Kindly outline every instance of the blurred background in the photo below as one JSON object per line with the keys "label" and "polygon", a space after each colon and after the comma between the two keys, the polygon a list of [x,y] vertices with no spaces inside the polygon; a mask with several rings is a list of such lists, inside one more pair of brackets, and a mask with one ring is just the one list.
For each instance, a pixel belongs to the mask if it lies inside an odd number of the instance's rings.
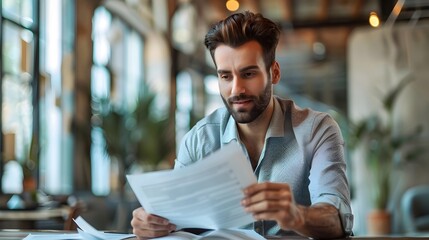
{"label": "blurred background", "polygon": [[[346,141],[348,174],[355,220],[354,231],[356,235],[387,234],[422,234],[429,229],[428,197],[413,200],[429,183],[428,167],[429,127],[429,100],[427,93],[429,86],[429,0],[132,0],[0,0],[0,69],[1,75],[0,110],[1,146],[0,175],[1,211],[52,208],[64,205],[72,208],[61,218],[66,221],[72,216],[81,215],[97,228],[127,231],[130,227],[131,211],[139,205],[125,179],[124,175],[173,168],[176,149],[183,135],[200,119],[223,105],[218,93],[216,72],[211,59],[203,44],[204,35],[211,25],[233,13],[248,10],[261,13],[277,23],[283,29],[276,56],[282,71],[282,79],[275,89],[275,94],[296,101],[298,105],[328,112],[338,121]],[[42,229],[63,228],[62,222],[50,222],[45,219],[30,226]],[[388,213],[387,223],[373,223],[370,217],[376,208]],[[0,225],[11,220],[0,218]],[[370,229],[380,224],[382,230]]]}

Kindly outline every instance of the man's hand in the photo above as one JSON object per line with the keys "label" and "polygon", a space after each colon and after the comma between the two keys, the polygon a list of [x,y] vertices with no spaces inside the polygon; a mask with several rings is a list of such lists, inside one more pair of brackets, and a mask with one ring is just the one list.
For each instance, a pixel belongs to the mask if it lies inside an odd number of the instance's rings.
{"label": "man's hand", "polygon": [[131,225],[133,228],[133,233],[139,238],[150,238],[159,237],[167,235],[172,231],[176,230],[176,225],[172,224],[166,219],[155,215],[149,214],[142,208],[138,208],[133,211],[133,218],[131,221]]}
{"label": "man's hand", "polygon": [[304,225],[304,215],[300,208],[295,204],[293,194],[288,184],[282,183],[272,183],[267,182],[263,183],[253,184],[244,190],[245,197],[242,201],[242,205],[244,206],[246,211],[252,213],[254,218],[257,220],[275,220],[281,228],[287,230],[296,230],[300,228]]}
{"label": "man's hand", "polygon": [[319,238],[338,238],[345,235],[342,229],[338,210],[332,205],[325,203],[318,203],[308,207],[299,205],[294,202],[294,197],[289,185],[284,183],[274,183],[266,182],[252,185],[243,190],[245,196],[242,203],[246,211],[252,213],[255,220],[274,220],[283,230],[291,230],[306,237]]}

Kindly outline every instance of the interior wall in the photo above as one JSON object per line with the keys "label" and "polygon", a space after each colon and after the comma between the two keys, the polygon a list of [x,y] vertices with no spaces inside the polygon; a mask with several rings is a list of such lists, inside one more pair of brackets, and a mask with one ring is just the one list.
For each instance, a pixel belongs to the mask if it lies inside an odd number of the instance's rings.
{"label": "interior wall", "polygon": [[[405,133],[409,132],[419,124],[423,126],[423,138],[420,144],[429,150],[429,100],[427,91],[429,87],[429,68],[427,64],[429,60],[429,22],[420,22],[415,26],[404,24],[395,24],[393,28],[360,28],[355,30],[351,36],[348,49],[348,100],[349,118],[353,121],[358,121],[381,109],[381,98],[404,78],[409,77],[415,80],[401,92],[395,107],[394,130]],[[429,152],[425,152],[418,161],[405,165],[401,169],[397,169],[393,175],[392,188],[392,197],[390,201],[389,208],[393,214],[393,233],[403,233],[400,209],[400,200],[405,190],[412,186],[423,184],[429,184],[429,175],[427,171],[429,164]],[[354,186],[353,210],[355,215],[355,233],[359,235],[366,233],[366,216],[372,207],[370,191],[371,183],[368,177],[368,173],[362,153],[357,152],[352,155],[352,166],[353,177],[351,181]]]}

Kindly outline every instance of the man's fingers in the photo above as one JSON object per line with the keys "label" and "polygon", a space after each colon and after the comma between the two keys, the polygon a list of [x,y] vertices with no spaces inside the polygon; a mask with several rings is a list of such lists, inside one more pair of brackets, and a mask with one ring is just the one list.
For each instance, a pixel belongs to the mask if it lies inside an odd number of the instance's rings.
{"label": "man's fingers", "polygon": [[162,231],[157,231],[142,229],[138,229],[134,228],[133,230],[133,234],[137,236],[144,236],[143,239],[150,238],[154,238],[168,235],[171,232],[166,230]]}
{"label": "man's fingers", "polygon": [[146,223],[146,222],[142,224],[135,224],[135,228],[143,230],[163,231],[174,231],[176,228],[177,227],[173,224],[162,225],[150,223]]}
{"label": "man's fingers", "polygon": [[289,190],[285,189],[280,189],[276,190],[272,190],[262,191],[256,193],[252,195],[247,195],[241,202],[244,207],[247,207],[254,204],[265,201],[275,201],[288,202],[292,202],[293,198],[292,194]]}
{"label": "man's fingers", "polygon": [[252,195],[256,193],[261,191],[274,190],[278,190],[283,189],[289,191],[290,191],[290,187],[289,185],[284,183],[279,183],[266,182],[262,183],[257,183],[250,186],[244,189],[243,191],[246,196]]}
{"label": "man's fingers", "polygon": [[168,225],[169,223],[170,222],[166,219],[155,215],[149,214],[148,214],[146,218],[146,221],[149,223],[160,225]]}
{"label": "man's fingers", "polygon": [[255,213],[265,212],[284,211],[288,211],[291,207],[291,203],[292,202],[288,201],[266,200],[268,201],[262,201],[245,206],[245,210],[248,212]]}
{"label": "man's fingers", "polygon": [[170,223],[166,220],[157,216],[152,215],[148,215],[146,219],[144,220],[133,218],[131,221],[131,225],[132,225],[134,229],[146,230],[163,231],[168,231],[170,232],[176,229],[175,225]]}
{"label": "man's fingers", "polygon": [[133,217],[131,221],[131,224],[133,228],[133,233],[140,238],[141,237],[148,237],[152,238],[159,237],[167,235],[172,231],[176,230],[176,225],[172,224],[166,219],[155,215],[149,214],[142,208],[139,208],[133,211]]}
{"label": "man's fingers", "polygon": [[146,223],[149,223],[161,225],[168,225],[169,223],[170,222],[166,219],[159,216],[147,213],[143,208],[138,208],[133,211],[133,221],[135,218],[136,222],[139,220]]}
{"label": "man's fingers", "polygon": [[150,223],[139,221],[137,223],[133,223],[134,219],[132,221],[133,229],[133,233],[137,236],[151,237],[152,238],[168,235],[168,234],[176,229],[176,226],[173,224],[162,225]]}

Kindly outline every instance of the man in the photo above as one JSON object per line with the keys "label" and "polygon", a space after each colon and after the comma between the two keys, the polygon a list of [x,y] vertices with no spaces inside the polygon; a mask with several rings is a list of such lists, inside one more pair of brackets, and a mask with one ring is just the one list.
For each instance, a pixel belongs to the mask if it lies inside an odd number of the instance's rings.
{"label": "man", "polygon": [[[243,190],[245,196],[241,203],[246,210],[252,214],[255,220],[253,226],[256,231],[265,235],[282,235],[292,231],[304,236],[316,238],[338,238],[350,233],[352,222],[348,185],[345,173],[344,142],[337,124],[329,115],[308,109],[300,109],[292,101],[273,96],[273,86],[280,81],[280,66],[275,60],[275,52],[281,31],[276,24],[259,14],[245,12],[232,15],[214,26],[205,37],[205,44],[210,52],[217,70],[220,91],[225,107],[217,110],[197,123],[184,138],[181,144],[175,164],[175,168],[186,167],[231,142],[236,140],[243,147],[258,179],[258,183]],[[142,207],[134,211],[131,223],[135,235],[143,237],[154,237],[163,236],[174,230],[175,226],[166,219],[146,213]]]}

